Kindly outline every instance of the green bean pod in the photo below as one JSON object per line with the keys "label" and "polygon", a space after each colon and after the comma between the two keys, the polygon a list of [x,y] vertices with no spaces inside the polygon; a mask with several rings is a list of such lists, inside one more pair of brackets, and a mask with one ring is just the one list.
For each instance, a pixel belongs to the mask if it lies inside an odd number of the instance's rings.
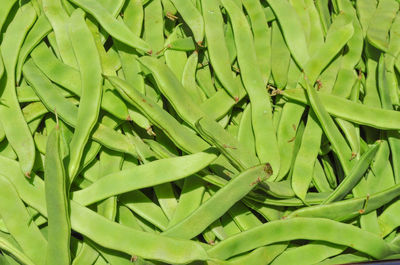
{"label": "green bean pod", "polygon": [[3,126],[7,138],[17,155],[21,166],[21,170],[29,177],[31,171],[35,160],[35,150],[32,136],[28,126],[22,114],[17,98],[15,86],[15,69],[20,48],[27,32],[36,20],[36,14],[34,9],[31,4],[26,4],[16,12],[16,19],[12,20],[5,33],[1,45],[1,49],[2,57],[7,78],[2,78],[0,84],[2,93],[1,94],[2,104],[0,106],[0,120]]}
{"label": "green bean pod", "polygon": [[240,174],[233,179],[226,185],[215,193],[212,197],[201,205],[201,206],[180,222],[171,227],[162,234],[171,237],[191,239],[200,233],[213,222],[224,214],[233,204],[241,199],[259,183],[267,178],[272,174],[270,165],[261,165],[248,169]]}
{"label": "green bean pod", "polygon": [[[186,156],[159,160],[143,165],[114,173],[102,178],[95,182],[87,188],[73,193],[73,199],[83,205],[88,205],[98,201],[102,200],[111,196],[142,188],[149,187],[183,178],[193,174],[199,171],[210,164],[214,160],[217,158],[215,151],[211,150],[205,152]],[[139,178],[132,179],[130,175],[137,175]],[[163,172],[163,176],[161,179],[157,172]],[[134,180],[131,184],[128,183],[129,179]],[[171,173],[167,171],[171,169]]]}
{"label": "green bean pod", "polygon": [[319,218],[313,218],[299,217],[293,219],[274,221],[270,222],[233,236],[217,245],[207,251],[210,256],[216,258],[225,259],[230,257],[258,247],[278,242],[298,239],[317,240],[350,247],[379,259],[391,254],[396,251],[396,247],[390,245],[378,236],[360,229],[352,225],[340,223],[335,221]]}
{"label": "green bean pod", "polygon": [[252,112],[252,122],[256,144],[256,151],[259,158],[262,163],[270,163],[274,171],[275,179],[278,174],[280,166],[278,145],[272,119],[272,110],[269,95],[265,89],[262,76],[258,68],[254,69],[254,65],[257,65],[256,55],[251,30],[240,8],[229,1],[221,0],[222,3],[226,9],[231,20],[235,36],[235,42],[238,54],[238,62],[240,67],[242,79],[246,90],[250,97]]}
{"label": "green bean pod", "polygon": [[58,123],[49,136],[46,149],[45,170],[45,184],[46,206],[48,214],[48,246],[46,258],[46,264],[52,264],[55,259],[58,263],[67,265],[71,263],[70,250],[69,250],[71,230],[69,216],[67,194],[67,179],[61,155],[60,134],[60,129]]}
{"label": "green bean pod", "polygon": [[82,93],[79,107],[76,127],[70,145],[71,150],[68,171],[71,183],[77,174],[82,156],[83,150],[91,132],[96,123],[99,113],[102,91],[101,87],[102,81],[100,61],[95,42],[84,20],[84,12],[78,8],[71,16],[69,23],[69,33],[76,58],[81,74]]}
{"label": "green bean pod", "polygon": [[96,1],[92,0],[72,0],[72,2],[80,7],[93,16],[108,33],[119,41],[131,47],[139,50],[145,52],[152,53],[151,49],[148,43],[141,39],[132,32],[122,21],[117,20],[108,12],[106,8]]}

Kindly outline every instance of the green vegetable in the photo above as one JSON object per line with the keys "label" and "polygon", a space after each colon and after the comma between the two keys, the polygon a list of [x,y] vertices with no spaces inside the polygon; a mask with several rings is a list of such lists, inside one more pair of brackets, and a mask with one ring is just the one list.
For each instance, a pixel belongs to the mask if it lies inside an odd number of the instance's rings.
{"label": "green vegetable", "polygon": [[23,264],[30,265],[63,264],[83,265],[94,264],[220,264],[225,265],[334,264],[399,258],[400,164],[400,126],[398,77],[400,73],[400,4],[394,0],[64,0],[1,0],[0,6],[0,264]]}

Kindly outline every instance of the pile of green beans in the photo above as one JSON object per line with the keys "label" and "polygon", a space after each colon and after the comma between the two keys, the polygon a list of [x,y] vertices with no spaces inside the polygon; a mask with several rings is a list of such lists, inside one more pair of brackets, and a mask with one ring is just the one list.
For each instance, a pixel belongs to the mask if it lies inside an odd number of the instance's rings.
{"label": "pile of green beans", "polygon": [[377,260],[400,259],[400,15],[399,0],[0,0],[0,265],[101,265],[105,264],[280,265],[341,264]]}

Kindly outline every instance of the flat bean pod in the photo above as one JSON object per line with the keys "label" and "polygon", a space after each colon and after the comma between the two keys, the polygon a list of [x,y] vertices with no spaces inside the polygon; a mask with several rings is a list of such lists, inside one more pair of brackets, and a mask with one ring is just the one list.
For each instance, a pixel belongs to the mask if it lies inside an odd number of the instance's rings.
{"label": "flat bean pod", "polygon": [[230,70],[230,66],[229,55],[224,38],[223,27],[223,20],[219,6],[218,1],[204,0],[202,4],[204,20],[205,22],[205,35],[207,40],[208,46],[208,52],[211,62],[211,63],[215,70],[218,78],[222,83],[224,88],[236,102],[239,98],[239,88],[237,83],[233,77],[232,71]]}
{"label": "flat bean pod", "polygon": [[[177,239],[173,239],[151,233],[148,233],[131,229],[113,222],[82,206],[72,200],[71,205],[71,227],[94,241],[106,247],[119,250],[134,255],[138,255],[145,258],[150,258],[162,261],[176,263],[183,263],[195,260],[203,260],[208,259],[207,255],[201,245],[192,241]],[[43,215],[47,216],[44,194],[44,186],[43,181],[36,178],[34,186],[25,181],[22,173],[18,171],[19,167],[17,162],[0,157],[5,163],[9,163],[8,168],[14,172],[9,177],[16,185],[16,189],[20,194],[23,189],[28,192],[23,196],[23,200],[29,204],[34,204],[40,211]],[[176,253],[175,249],[181,249],[182,247],[190,251],[183,253]],[[101,229],[109,234],[100,234],[96,233],[97,229]],[[138,237],[143,238],[139,241],[131,241],[131,237]],[[159,244],[160,247],[154,248],[150,246],[156,246]],[[164,249],[162,253],[157,250]]]}
{"label": "flat bean pod", "polygon": [[285,39],[292,54],[297,63],[300,67],[304,67],[309,57],[307,50],[306,38],[304,30],[302,29],[300,25],[299,19],[292,6],[291,7],[287,1],[269,0],[268,3],[271,7],[275,14],[282,28],[284,33]]}
{"label": "flat bean pod", "polygon": [[112,36],[118,40],[131,47],[136,48],[142,51],[151,53],[150,46],[143,40],[138,37],[130,31],[128,27],[121,21],[115,19],[111,15],[101,4],[96,1],[92,0],[72,0],[72,2],[76,4],[89,13],[94,16],[103,28]]}
{"label": "flat bean pod", "polygon": [[8,27],[2,42],[1,49],[5,71],[7,74],[7,78],[2,78],[1,81],[2,92],[1,96],[3,104],[0,105],[0,119],[6,134],[7,138],[17,155],[21,164],[21,169],[28,177],[32,169],[35,158],[35,151],[33,139],[29,129],[23,117],[17,98],[15,88],[15,68],[19,51],[28,29],[32,26],[36,19],[36,15],[35,11],[31,5],[27,4],[23,8],[19,9],[16,15],[18,19],[14,20]]}
{"label": "flat bean pod", "polygon": [[[78,111],[77,124],[70,145],[70,159],[68,168],[68,172],[70,176],[71,182],[74,178],[78,170],[84,147],[89,137],[89,135],[96,123],[99,113],[102,89],[101,88],[102,81],[100,59],[96,49],[95,43],[84,20],[84,11],[77,9],[71,16],[69,23],[69,33],[76,58],[81,74],[82,93]],[[86,60],[89,59],[93,64],[89,65]]]}
{"label": "flat bean pod", "polygon": [[[331,256],[334,256],[341,253],[345,248],[344,246],[341,246],[324,242],[315,241],[309,244],[295,248],[292,248],[285,251],[280,255],[271,263],[272,265],[297,263],[298,264],[314,264],[323,260]],[[298,259],[301,254],[302,259],[298,261]]]}
{"label": "flat bean pod", "polygon": [[400,70],[400,23],[399,2],[394,0],[116,0],[2,0],[0,4],[0,183],[2,202],[0,206],[0,264],[116,264],[219,264],[226,265],[329,264],[397,258],[400,248],[398,229],[400,162],[400,128],[398,75]]}
{"label": "flat bean pod", "polygon": [[19,82],[21,78],[22,68],[25,61],[29,54],[38,43],[50,32],[52,28],[47,19],[44,15],[39,16],[39,17],[34,25],[28,34],[20,51],[19,54],[16,71],[16,81]]}
{"label": "flat bean pod", "polygon": [[0,30],[1,30],[8,16],[8,15],[16,1],[17,0],[7,0],[3,2],[2,3],[0,17]]}
{"label": "flat bean pod", "polygon": [[[394,111],[371,107],[335,96],[320,92],[317,92],[326,110],[332,115],[355,123],[372,127],[384,130],[395,130],[400,128],[400,115]],[[283,93],[285,97],[302,103],[309,104],[309,102],[304,92],[299,89],[290,89],[292,90],[287,90]]]}
{"label": "flat bean pod", "polygon": [[[377,258],[381,258],[393,253],[395,249],[378,236],[360,229],[351,225],[320,218],[311,218],[299,217],[291,219],[271,222],[233,236],[207,251],[211,257],[223,259],[255,248],[261,246],[289,240],[298,239],[318,240],[351,247],[357,250]],[[252,237],[252,241],[244,240],[253,234],[257,234],[257,237]],[[263,234],[269,235],[264,237]],[[348,235],[352,235],[350,238]]]}
{"label": "flat bean pod", "polygon": [[9,253],[14,257],[20,262],[26,265],[34,265],[33,261],[22,252],[5,238],[0,237],[0,249]]}
{"label": "flat bean pod", "polygon": [[[74,193],[73,194],[73,199],[83,205],[88,205],[111,196],[137,189],[154,186],[155,185],[180,179],[186,177],[195,173],[207,166],[218,156],[210,149],[209,152],[200,153],[182,157],[164,159],[152,162],[147,164],[111,174],[98,180],[87,188]],[[162,178],[157,174],[163,172]],[[136,177],[132,179],[132,175],[136,175]],[[129,185],[130,179],[132,180],[131,185]]]}
{"label": "flat bean pod", "polygon": [[38,264],[45,264],[46,255],[47,241],[41,233],[35,223],[30,223],[30,217],[16,190],[11,182],[3,176],[0,176],[1,188],[2,189],[1,194],[3,203],[1,204],[0,213],[4,222],[8,230],[18,243],[18,244],[30,259]]}
{"label": "flat bean pod", "polygon": [[[234,203],[242,198],[255,187],[257,183],[262,181],[271,175],[271,169],[269,165],[261,165],[247,170],[237,176],[217,192],[209,199],[187,217],[180,222],[171,227],[162,234],[170,237],[183,238],[189,239],[194,237],[202,231],[209,225],[226,212]],[[225,199],[229,196],[229,200]]]}
{"label": "flat bean pod", "polygon": [[195,39],[196,41],[197,42],[201,44],[203,40],[204,36],[204,24],[203,19],[200,12],[198,11],[193,3],[189,1],[181,0],[171,0],[175,7],[182,16],[184,20],[188,25],[192,31]]}
{"label": "flat bean pod", "polygon": [[61,264],[70,264],[71,260],[69,248],[70,242],[70,224],[68,208],[67,193],[67,180],[64,167],[61,156],[60,133],[59,125],[57,123],[56,127],[49,136],[47,145],[45,167],[45,182],[46,204],[48,215],[48,246],[46,258],[46,264],[51,264],[55,259]]}
{"label": "flat bean pod", "polygon": [[[41,102],[33,103],[27,106],[35,105],[32,107],[39,108],[35,112],[27,112],[25,118],[28,122],[41,115],[47,112],[46,108],[53,112],[57,112],[61,119],[71,126],[75,127],[77,124],[78,110],[76,106],[62,97],[61,93],[58,93],[54,86],[40,71],[30,60],[24,65],[23,72],[35,91],[47,106],[45,108]],[[97,124],[93,131],[92,138],[109,148],[115,150],[129,153],[136,156],[136,151],[127,143],[127,138],[103,124]]]}
{"label": "flat bean pod", "polygon": [[69,17],[67,13],[64,9],[62,5],[61,1],[52,1],[46,0],[42,2],[42,7],[45,14],[53,30],[55,38],[58,51],[62,60],[67,64],[73,67],[77,67],[77,64],[71,43],[69,39],[68,28],[65,26],[67,22]]}
{"label": "flat bean pod", "polygon": [[257,64],[256,55],[251,31],[245,17],[238,7],[231,2],[222,0],[222,3],[226,9],[231,19],[235,36],[235,42],[238,54],[238,61],[241,71],[241,76],[246,90],[250,97],[252,112],[252,122],[255,138],[257,155],[262,163],[270,163],[274,171],[276,177],[280,168],[278,145],[272,120],[272,110],[268,93],[264,88],[264,83],[260,71],[253,66]]}
{"label": "flat bean pod", "polygon": [[367,37],[370,43],[379,49],[386,51],[389,44],[387,35],[395,15],[399,8],[399,4],[395,1],[387,0],[389,1],[380,1],[374,14],[370,21],[367,33]]}
{"label": "flat bean pod", "polygon": [[396,193],[397,193],[400,188],[399,184],[380,192],[363,197],[355,198],[347,200],[335,202],[329,204],[321,205],[317,205],[305,208],[299,209],[288,215],[289,218],[296,217],[317,217],[326,218],[339,221],[344,221],[349,220],[354,217],[363,213],[368,213],[377,209],[397,197]]}
{"label": "flat bean pod", "polygon": [[259,161],[255,154],[250,152],[247,147],[240,144],[235,138],[230,135],[218,125],[207,118],[201,118],[196,124],[198,130],[201,136],[217,147],[221,152],[237,166],[241,169],[246,169],[259,163]]}
{"label": "flat bean pod", "polygon": [[336,200],[342,199],[359,181],[365,173],[369,167],[376,154],[379,144],[374,146],[370,147],[368,151],[363,154],[360,159],[353,167],[349,173],[345,178],[340,184],[323,203],[324,204],[329,203]]}

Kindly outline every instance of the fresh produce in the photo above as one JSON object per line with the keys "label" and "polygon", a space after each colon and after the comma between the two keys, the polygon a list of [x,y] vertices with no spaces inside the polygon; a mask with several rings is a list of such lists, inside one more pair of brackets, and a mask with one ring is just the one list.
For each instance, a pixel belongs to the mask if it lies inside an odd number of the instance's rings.
{"label": "fresh produce", "polygon": [[399,98],[400,62],[400,27],[399,2],[395,0],[21,0],[0,0],[0,201],[0,264],[51,265],[133,264],[286,265],[334,264],[400,258],[400,102]]}

